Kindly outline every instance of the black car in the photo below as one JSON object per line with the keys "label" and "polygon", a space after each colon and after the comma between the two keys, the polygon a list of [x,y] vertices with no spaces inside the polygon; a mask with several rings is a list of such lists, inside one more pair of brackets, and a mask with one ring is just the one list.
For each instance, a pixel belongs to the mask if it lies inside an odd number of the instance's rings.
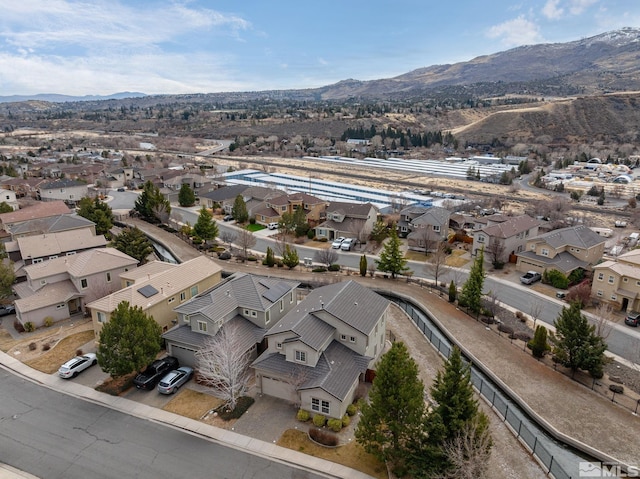
{"label": "black car", "polygon": [[631,326],[636,327],[640,326],[640,312],[632,311],[625,317],[625,324]]}
{"label": "black car", "polygon": [[0,305],[0,317],[8,315],[16,313],[15,312],[15,306],[11,304],[7,304],[9,305]]}
{"label": "black car", "polygon": [[170,356],[156,360],[145,368],[145,370],[134,378],[133,383],[138,389],[150,390],[154,388],[163,376],[170,371],[178,368],[179,366],[177,358]]}

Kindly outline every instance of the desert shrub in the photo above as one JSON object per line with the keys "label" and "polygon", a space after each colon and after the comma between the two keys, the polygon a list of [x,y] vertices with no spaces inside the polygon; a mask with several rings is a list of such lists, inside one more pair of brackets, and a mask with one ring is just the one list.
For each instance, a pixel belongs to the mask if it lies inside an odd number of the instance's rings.
{"label": "desert shrub", "polygon": [[248,261],[252,262],[256,262],[257,260],[258,259],[254,256],[249,256],[245,259]]}
{"label": "desert shrub", "polygon": [[297,414],[297,420],[301,422],[307,422],[310,418],[310,413],[307,411],[303,409],[300,409]]}
{"label": "desert shrub", "polygon": [[305,241],[304,237],[296,237],[294,241],[295,244],[304,244],[305,242]]}
{"label": "desert shrub", "polygon": [[357,408],[355,404],[349,404],[347,407],[346,412],[349,416],[353,416],[356,414],[357,410]]}
{"label": "desert shrub", "polygon": [[524,314],[520,311],[516,311],[515,314],[516,318],[520,319],[521,321],[524,317]]}
{"label": "desert shrub", "polygon": [[43,351],[47,351],[50,350],[51,346],[49,343],[46,343],[42,345],[42,349]]}
{"label": "desert shrub", "polygon": [[327,242],[328,242],[328,238],[324,237],[323,237],[319,239],[319,241],[324,243]]}
{"label": "desert shrub", "polygon": [[324,415],[319,414],[315,414],[313,417],[313,424],[318,427],[322,427],[325,425],[326,421],[326,419]]}
{"label": "desert shrub", "polygon": [[276,264],[277,267],[280,268],[284,267],[284,264],[281,259],[279,259]]}
{"label": "desert shrub", "polygon": [[84,354],[82,349],[77,349],[76,352],[76,356],[82,356]]}
{"label": "desert shrub", "polygon": [[225,252],[220,253],[218,257],[222,260],[227,260],[231,259],[231,253],[227,251],[223,251]]}
{"label": "desert shrub", "polygon": [[514,331],[512,327],[501,323],[498,327],[498,330],[501,332],[509,334],[513,334]]}
{"label": "desert shrub", "polygon": [[309,437],[314,441],[319,444],[332,447],[337,446],[339,442],[337,436],[333,433],[329,431],[321,429],[315,428],[311,428],[309,432]]}
{"label": "desert shrub", "polygon": [[335,432],[339,432],[342,428],[343,424],[341,419],[332,418],[327,421],[327,426],[332,430]]}
{"label": "desert shrub", "polygon": [[33,323],[29,321],[24,323],[24,330],[27,332],[32,332],[36,329]]}
{"label": "desert shrub", "polygon": [[109,378],[95,388],[97,391],[102,392],[109,394],[113,396],[118,396],[125,391],[129,389],[133,386],[133,380],[137,373],[131,373],[131,374],[118,378]]}
{"label": "desert shrub", "polygon": [[16,319],[15,321],[14,319],[14,328],[17,332],[21,333],[25,331],[24,327],[21,322]]}
{"label": "desert shrub", "polygon": [[318,272],[316,273],[326,272],[327,270],[327,268],[325,267],[317,267],[312,269],[312,272]]}
{"label": "desert shrub", "polygon": [[338,264],[331,264],[328,269],[330,271],[335,272],[340,271],[340,265]]}
{"label": "desert shrub", "polygon": [[37,346],[35,342],[30,342],[32,343],[29,343],[28,347],[30,351],[32,351],[36,350]]}
{"label": "desert shrub", "polygon": [[231,410],[226,407],[221,407],[218,413],[220,418],[226,421],[233,419],[237,419],[241,417],[255,401],[252,397],[244,396],[238,399],[235,409]]}
{"label": "desert shrub", "polygon": [[52,317],[50,316],[48,316],[44,318],[44,322],[43,323],[45,327],[49,327],[53,325],[54,321]]}
{"label": "desert shrub", "polygon": [[342,418],[341,422],[343,427],[347,427],[350,425],[351,421],[351,417],[347,414],[345,414]]}

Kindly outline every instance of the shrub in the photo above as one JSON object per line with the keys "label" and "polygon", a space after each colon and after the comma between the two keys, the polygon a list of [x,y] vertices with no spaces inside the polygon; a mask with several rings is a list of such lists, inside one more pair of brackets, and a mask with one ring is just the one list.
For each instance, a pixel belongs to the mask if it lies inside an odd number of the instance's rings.
{"label": "shrub", "polygon": [[332,430],[335,432],[339,432],[342,428],[343,424],[341,419],[332,418],[327,421],[327,426]]}
{"label": "shrub", "polygon": [[324,415],[319,414],[315,414],[313,417],[313,424],[318,427],[322,427],[325,425],[326,421],[326,419]]}
{"label": "shrub", "polygon": [[32,351],[36,350],[37,346],[35,342],[30,342],[28,346],[30,351]]}
{"label": "shrub", "polygon": [[527,345],[531,350],[534,357],[541,358],[551,349],[547,341],[547,331],[546,327],[540,325],[536,327],[534,338],[527,343]]}
{"label": "shrub", "polygon": [[308,239],[313,240],[315,237],[315,231],[313,229],[309,229],[307,232],[307,235]]}
{"label": "shrub", "polygon": [[328,238],[324,237],[323,237],[319,239],[319,241],[324,243],[328,242]]}
{"label": "shrub", "polygon": [[27,332],[32,332],[36,329],[33,323],[29,321],[24,323],[24,330]]}
{"label": "shrub", "polygon": [[257,260],[258,259],[254,256],[249,256],[245,259],[248,261],[252,262],[256,262]]}
{"label": "shrub", "polygon": [[252,397],[244,396],[238,399],[235,409],[230,410],[225,406],[221,407],[218,411],[219,417],[224,420],[228,421],[232,419],[237,419],[241,417],[255,401]]}
{"label": "shrub", "polygon": [[357,410],[357,408],[355,404],[349,404],[347,407],[346,412],[349,416],[353,416],[356,414]]}
{"label": "shrub", "polygon": [[43,351],[47,351],[50,350],[51,346],[49,343],[46,343],[42,345],[42,349]]}
{"label": "shrub", "polygon": [[76,352],[76,356],[82,356],[84,354],[82,349],[77,349]]}
{"label": "shrub", "polygon": [[255,217],[251,217],[249,220],[249,222],[251,225],[256,224],[256,219]]}
{"label": "shrub", "polygon": [[547,272],[547,280],[549,284],[556,288],[561,289],[567,289],[569,282],[568,278],[561,272],[557,270],[552,270]]}
{"label": "shrub", "polygon": [[50,316],[48,316],[44,318],[44,322],[43,323],[45,327],[49,327],[53,325],[54,321],[52,317]]}
{"label": "shrub", "polygon": [[498,329],[499,331],[504,333],[513,334],[514,331],[513,328],[507,325],[501,323],[498,327]]}
{"label": "shrub", "polygon": [[450,303],[451,303],[455,302],[457,294],[457,289],[455,284],[453,280],[450,281],[448,292],[448,299]]}
{"label": "shrub", "polygon": [[312,269],[312,272],[320,273],[328,271],[327,270],[327,268],[323,267],[317,267]]}
{"label": "shrub", "polygon": [[342,418],[342,425],[343,427],[347,427],[349,426],[351,421],[351,417],[347,414],[345,414]]}
{"label": "shrub", "polygon": [[340,271],[340,267],[341,268],[339,264],[331,264],[328,268],[329,271],[335,272]]}
{"label": "shrub", "polygon": [[227,260],[231,259],[231,253],[227,251],[223,251],[225,252],[220,253],[218,257],[222,260]]}
{"label": "shrub", "polygon": [[309,432],[309,437],[315,442],[323,445],[332,447],[337,446],[339,442],[337,436],[331,432],[322,429],[312,428]]}
{"label": "shrub", "polygon": [[102,392],[109,394],[113,396],[118,396],[125,391],[129,389],[133,386],[133,380],[137,373],[131,373],[131,374],[118,378],[109,378],[95,388],[97,391]]}
{"label": "shrub", "polygon": [[310,413],[307,411],[303,409],[300,409],[297,414],[297,420],[301,422],[307,422],[310,418]]}
{"label": "shrub", "polygon": [[17,332],[21,333],[25,331],[24,327],[21,322],[16,319],[15,321],[14,319],[14,328]]}
{"label": "shrub", "polygon": [[520,311],[516,311],[515,314],[516,318],[520,319],[521,320],[522,320],[524,316],[522,312]]}

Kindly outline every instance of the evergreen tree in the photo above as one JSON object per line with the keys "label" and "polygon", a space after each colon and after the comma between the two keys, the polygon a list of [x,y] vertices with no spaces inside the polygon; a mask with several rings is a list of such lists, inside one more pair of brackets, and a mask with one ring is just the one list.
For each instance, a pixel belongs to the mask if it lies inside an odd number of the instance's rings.
{"label": "evergreen tree", "polygon": [[484,248],[482,248],[478,254],[472,266],[467,280],[464,284],[460,296],[460,303],[468,308],[474,313],[479,314],[481,310],[482,304],[481,300],[484,281],[486,274],[484,270]]}
{"label": "evergreen tree", "polygon": [[392,228],[389,239],[383,246],[383,250],[380,255],[380,259],[376,261],[378,269],[381,271],[391,273],[391,277],[395,279],[396,275],[404,273],[408,271],[407,261],[404,257],[400,249],[400,240],[394,227]]}
{"label": "evergreen tree", "polygon": [[[14,266],[12,262],[8,262],[0,261],[0,298],[4,299],[13,296],[13,285],[15,281],[15,277]],[[2,246],[2,254],[6,256],[4,246]]]}
{"label": "evergreen tree", "polygon": [[232,215],[236,222],[241,224],[247,221],[249,217],[247,207],[242,195],[237,195],[234,201],[234,204],[232,208]]}
{"label": "evergreen tree", "polygon": [[538,358],[542,358],[546,352],[550,349],[547,340],[547,328],[541,325],[538,325],[535,330],[534,337],[531,341],[528,342],[528,346],[531,350],[534,357]]}
{"label": "evergreen tree", "polygon": [[394,472],[402,476],[406,470],[406,463],[410,451],[409,446],[416,436],[421,436],[420,431],[424,416],[424,385],[419,378],[417,365],[402,342],[394,342],[391,348],[380,360],[369,396],[369,402],[364,404],[361,411],[362,415],[355,431],[356,439],[368,453],[372,454],[382,461],[388,462]]}
{"label": "evergreen tree", "polygon": [[14,211],[12,207],[4,201],[0,202],[0,214]]}
{"label": "evergreen tree", "polygon": [[206,242],[213,240],[218,236],[218,227],[211,213],[207,208],[203,206],[200,211],[198,218],[193,228],[193,233]]}
{"label": "evergreen tree", "polygon": [[367,261],[366,255],[362,255],[360,259],[359,268],[361,277],[366,277],[367,271],[368,262]]}
{"label": "evergreen tree", "polygon": [[111,314],[109,321],[104,324],[100,333],[97,354],[98,361],[102,369],[107,372],[113,377],[119,377],[140,370],[156,357],[161,348],[162,341],[161,336],[161,328],[152,317],[146,315],[140,307],[130,307],[128,302],[122,301]]}
{"label": "evergreen tree", "polygon": [[179,192],[179,196],[178,198],[180,207],[190,207],[194,205],[196,200],[195,194],[193,190],[188,183],[183,183]]}
{"label": "evergreen tree", "polygon": [[143,232],[135,227],[133,228],[124,228],[121,233],[114,238],[113,242],[113,246],[120,251],[138,260],[142,264],[146,263],[146,258],[154,251],[150,242]]}
{"label": "evergreen tree", "polygon": [[88,197],[84,197],[79,202],[78,215],[79,215],[95,223],[96,234],[101,235],[109,234],[109,232],[113,226],[113,214],[109,205],[96,197],[93,200]]}
{"label": "evergreen tree", "polygon": [[305,211],[301,206],[294,211],[293,216],[294,229],[296,237],[300,237],[306,235],[309,229],[309,225],[307,219]]}
{"label": "evergreen tree", "polygon": [[291,269],[292,269],[299,265],[299,256],[297,251],[295,247],[292,247],[287,243],[284,248],[282,261],[284,265]]}
{"label": "evergreen tree", "polygon": [[448,298],[451,303],[455,302],[457,294],[457,289],[454,281],[452,280],[451,280],[448,291]]}
{"label": "evergreen tree", "polygon": [[162,222],[159,213],[160,211],[169,216],[171,209],[169,201],[163,196],[158,187],[154,185],[151,181],[147,181],[144,186],[142,192],[135,201],[134,210],[139,213],[144,220],[151,223],[158,223]]}
{"label": "evergreen tree", "polygon": [[558,318],[553,322],[556,329],[555,335],[552,339],[554,359],[562,365],[571,369],[573,374],[579,369],[587,371],[595,378],[602,377],[603,369],[606,359],[604,352],[608,349],[604,339],[596,334],[595,326],[589,324],[587,318],[581,313],[580,306],[577,302],[572,302],[569,308],[563,307]]}
{"label": "evergreen tree", "polygon": [[269,267],[273,267],[275,264],[275,258],[274,253],[271,247],[267,247],[265,261],[264,259],[264,264]]}
{"label": "evergreen tree", "polygon": [[382,220],[377,220],[372,229],[370,236],[372,240],[379,244],[383,242],[387,238],[389,231],[385,224]]}

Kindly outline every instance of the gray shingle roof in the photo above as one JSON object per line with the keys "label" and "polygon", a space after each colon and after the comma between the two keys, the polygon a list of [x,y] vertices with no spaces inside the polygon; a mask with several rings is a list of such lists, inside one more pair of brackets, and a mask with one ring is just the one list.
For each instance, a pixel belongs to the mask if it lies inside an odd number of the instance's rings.
{"label": "gray shingle roof", "polygon": [[34,232],[43,233],[52,233],[91,226],[95,224],[89,220],[78,215],[65,214],[39,219],[26,221],[11,227],[11,231],[12,235],[20,235]]}
{"label": "gray shingle roof", "polygon": [[226,186],[209,192],[201,195],[203,197],[215,201],[220,202],[226,200],[230,200],[235,198],[249,188],[248,186],[244,185],[233,185],[231,186]]}
{"label": "gray shingle roof", "polygon": [[583,225],[570,227],[554,230],[536,237],[535,239],[544,241],[554,248],[560,248],[567,245],[585,248],[589,248],[605,242],[605,239],[589,228]]}
{"label": "gray shingle roof", "polygon": [[528,230],[536,226],[539,226],[540,222],[526,215],[520,215],[522,216],[512,217],[505,221],[487,226],[482,229],[488,236],[505,239],[513,237],[520,233]]}
{"label": "gray shingle roof", "polygon": [[518,253],[518,256],[532,260],[546,266],[544,267],[552,266],[556,269],[565,273],[569,273],[578,268],[588,268],[589,263],[580,260],[567,252],[562,252],[551,258],[543,256],[537,255],[533,252],[529,251]]}
{"label": "gray shingle roof", "polygon": [[370,203],[361,203],[339,202],[330,202],[326,208],[326,213],[339,213],[345,215],[346,217],[355,216],[361,217],[363,216],[367,216],[371,210],[371,208],[376,208]]}

